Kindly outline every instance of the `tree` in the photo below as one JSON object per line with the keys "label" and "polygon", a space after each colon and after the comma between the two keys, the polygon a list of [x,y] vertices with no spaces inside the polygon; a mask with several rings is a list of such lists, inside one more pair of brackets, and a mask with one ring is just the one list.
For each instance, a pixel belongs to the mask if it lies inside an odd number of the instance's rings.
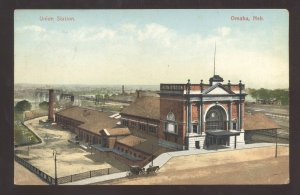
{"label": "tree", "polygon": [[108,93],[107,95],[106,93],[104,96],[105,99],[108,99],[109,97]]}
{"label": "tree", "polygon": [[268,100],[270,98],[269,95],[269,91],[271,91],[263,88],[260,88],[258,91],[258,95],[260,99]]}
{"label": "tree", "polygon": [[258,98],[258,91],[255,89],[249,88],[248,91],[249,89],[249,94],[255,99],[257,100]]}
{"label": "tree", "polygon": [[32,105],[31,105],[29,101],[25,100],[21,100],[23,101],[18,102],[15,107],[15,110],[18,111],[22,112],[24,111],[31,110]]}
{"label": "tree", "polygon": [[39,103],[39,108],[43,110],[47,110],[49,106],[49,103],[46,101],[42,101],[44,102]]}

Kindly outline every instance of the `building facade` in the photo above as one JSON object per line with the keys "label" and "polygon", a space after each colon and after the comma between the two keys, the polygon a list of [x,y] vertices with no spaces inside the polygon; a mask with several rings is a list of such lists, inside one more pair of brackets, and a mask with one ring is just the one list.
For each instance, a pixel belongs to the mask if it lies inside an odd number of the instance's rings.
{"label": "building facade", "polygon": [[209,83],[205,83],[201,80],[200,84],[191,84],[189,80],[187,84],[160,84],[159,98],[153,97],[138,97],[135,102],[121,112],[122,120],[122,124],[132,129],[136,129],[142,132],[158,137],[160,145],[170,148],[177,149],[182,149],[203,148],[213,144],[217,145],[221,144],[229,146],[236,146],[236,143],[244,143],[243,135],[244,131],[245,96],[245,86],[241,81],[236,84],[229,83],[223,84],[224,79],[217,74],[210,78]]}
{"label": "building facade", "polygon": [[[161,128],[159,132],[159,138],[163,140],[177,144],[177,147],[183,146],[183,148],[197,148],[204,147],[210,144],[217,144],[216,142],[223,144],[230,145],[230,136],[239,136],[244,130],[244,125],[243,121],[245,108],[245,86],[241,81],[237,84],[231,84],[229,80],[227,84],[223,84],[223,79],[219,75],[215,75],[210,79],[208,84],[203,83],[203,79],[199,84],[191,84],[189,80],[187,84],[160,84],[160,114]],[[220,135],[224,135],[218,138],[216,135]],[[205,136],[209,134],[211,137]],[[242,141],[242,136],[240,140]]]}

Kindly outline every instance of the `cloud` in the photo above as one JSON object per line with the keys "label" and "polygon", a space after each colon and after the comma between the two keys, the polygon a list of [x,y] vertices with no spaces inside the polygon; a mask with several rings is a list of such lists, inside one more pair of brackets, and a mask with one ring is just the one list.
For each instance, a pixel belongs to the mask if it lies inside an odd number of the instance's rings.
{"label": "cloud", "polygon": [[[18,64],[28,60],[28,64],[48,64],[49,71],[62,73],[66,68],[72,77],[65,76],[71,82],[76,81],[100,83],[119,82],[126,82],[146,84],[157,84],[157,82],[185,82],[187,78],[197,83],[202,79],[208,79],[213,71],[214,45],[217,41],[216,70],[224,79],[237,80],[241,79],[246,82],[260,84],[267,83],[271,86],[284,82],[270,83],[278,74],[284,79],[288,80],[288,58],[288,53],[282,53],[275,55],[275,48],[281,48],[284,38],[276,40],[281,34],[276,35],[273,39],[278,41],[269,41],[264,33],[256,33],[254,37],[252,32],[248,32],[223,26],[212,29],[213,33],[206,35],[195,32],[191,33],[177,31],[165,25],[154,23],[140,25],[132,23],[125,23],[118,26],[110,27],[86,26],[65,31],[61,30],[50,30],[37,26],[27,26],[17,29],[16,50],[16,72],[18,72]],[[53,82],[57,82],[59,78],[52,76]],[[28,43],[31,48],[25,48],[24,43]],[[256,81],[257,76],[262,79],[260,83]],[[272,47],[268,47],[269,42],[273,43]],[[33,77],[28,74],[26,78]],[[270,75],[272,78],[263,75]],[[22,40],[22,45],[18,41]]]}
{"label": "cloud", "polygon": [[27,26],[22,27],[18,28],[17,27],[17,32],[27,32],[25,31],[30,32],[38,32],[36,33],[46,32],[46,29],[41,27],[37,25],[29,25]]}
{"label": "cloud", "polygon": [[231,28],[227,27],[223,26],[225,27],[218,28],[217,32],[218,30],[218,33],[220,33],[222,37],[229,35],[230,31],[231,33]]}
{"label": "cloud", "polygon": [[114,38],[116,33],[114,30],[106,28],[98,27],[81,27],[83,28],[76,29],[71,31],[71,38],[72,40],[81,41],[97,41],[105,39],[112,39]]}

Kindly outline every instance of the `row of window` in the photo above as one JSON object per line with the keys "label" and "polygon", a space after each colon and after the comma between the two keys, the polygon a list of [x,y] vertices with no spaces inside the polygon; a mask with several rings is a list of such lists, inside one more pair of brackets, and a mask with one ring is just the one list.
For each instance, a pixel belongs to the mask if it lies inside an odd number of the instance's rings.
{"label": "row of window", "polygon": [[118,145],[117,150],[125,153],[131,155],[131,156],[145,159],[146,157],[131,151],[131,150],[126,149],[128,148],[124,148],[119,146]]}
{"label": "row of window", "polygon": [[122,120],[122,124],[125,126],[130,127],[136,129],[142,130],[143,131],[147,131],[147,130],[151,133],[156,133],[157,131],[157,127],[151,126],[152,125],[148,125],[148,128],[146,124],[141,124],[136,122],[124,120]]}

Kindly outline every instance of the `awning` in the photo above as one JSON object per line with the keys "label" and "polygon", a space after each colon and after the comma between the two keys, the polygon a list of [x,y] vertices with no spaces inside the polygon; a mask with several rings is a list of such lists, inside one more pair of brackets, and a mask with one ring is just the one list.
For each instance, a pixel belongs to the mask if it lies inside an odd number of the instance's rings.
{"label": "awning", "polygon": [[208,130],[204,132],[208,135],[215,136],[235,136],[240,135],[240,131],[236,131],[232,130],[231,131],[223,130]]}

